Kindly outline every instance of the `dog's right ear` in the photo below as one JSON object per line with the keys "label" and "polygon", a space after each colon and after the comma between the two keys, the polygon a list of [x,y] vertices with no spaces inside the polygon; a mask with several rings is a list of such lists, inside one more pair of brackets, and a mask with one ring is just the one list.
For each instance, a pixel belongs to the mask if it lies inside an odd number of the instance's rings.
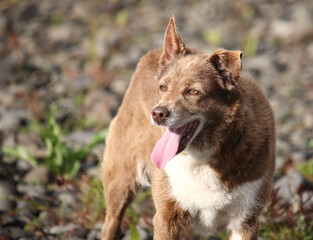
{"label": "dog's right ear", "polygon": [[164,38],[163,51],[160,59],[160,63],[163,67],[164,66],[169,63],[174,59],[178,57],[186,55],[187,51],[184,43],[181,39],[175,22],[175,18],[176,17],[172,16],[167,27]]}

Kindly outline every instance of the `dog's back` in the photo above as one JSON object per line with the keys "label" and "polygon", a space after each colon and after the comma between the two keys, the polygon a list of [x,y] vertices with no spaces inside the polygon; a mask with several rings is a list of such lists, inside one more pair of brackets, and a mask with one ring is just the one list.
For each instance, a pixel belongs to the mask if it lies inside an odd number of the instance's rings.
{"label": "dog's back", "polygon": [[159,67],[159,60],[161,53],[161,49],[148,52],[138,64],[130,85],[125,95],[121,106],[116,117],[113,120],[110,126],[109,133],[110,133],[106,141],[106,149],[103,163],[106,167],[103,167],[104,175],[104,181],[107,182],[112,180],[110,174],[106,174],[107,170],[111,169],[110,164],[114,165],[118,162],[128,168],[129,172],[125,175],[120,173],[123,177],[127,176],[131,173],[130,179],[136,177],[137,173],[132,166],[136,166],[138,162],[145,166],[150,164],[150,156],[156,141],[161,135],[160,128],[151,128],[150,115],[151,110],[157,102],[158,84],[156,77]]}

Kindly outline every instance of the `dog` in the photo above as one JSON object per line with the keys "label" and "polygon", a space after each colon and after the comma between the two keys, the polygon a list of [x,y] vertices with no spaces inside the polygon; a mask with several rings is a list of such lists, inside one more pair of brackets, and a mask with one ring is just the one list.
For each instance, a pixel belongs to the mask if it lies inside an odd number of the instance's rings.
{"label": "dog", "polygon": [[248,76],[241,73],[242,66],[241,62],[242,52],[219,49],[208,55],[186,47],[180,36],[173,15],[165,32],[163,49],[152,50],[142,57],[133,76],[118,113],[110,125],[102,167],[103,181],[107,211],[101,235],[102,240],[119,239],[121,231],[120,226],[125,210],[136,194],[143,187],[151,187],[156,212],[153,219],[154,231],[154,239],[161,240],[180,239],[186,229],[192,226],[195,232],[207,236],[226,230],[230,233],[230,240],[253,240],[258,238],[259,224],[258,218],[270,194],[275,166],[275,130],[273,113],[266,98],[260,89]]}

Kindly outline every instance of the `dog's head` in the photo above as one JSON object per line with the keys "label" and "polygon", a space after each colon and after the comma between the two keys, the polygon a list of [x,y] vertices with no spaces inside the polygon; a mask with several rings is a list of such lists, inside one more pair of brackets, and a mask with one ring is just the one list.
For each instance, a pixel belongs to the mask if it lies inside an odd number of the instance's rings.
{"label": "dog's head", "polygon": [[199,54],[192,51],[186,47],[179,34],[176,26],[174,17],[172,17],[167,28],[164,39],[163,51],[160,60],[160,72],[158,77],[159,85],[159,102],[153,109],[151,113],[151,120],[154,125],[166,127],[166,132],[156,146],[152,155],[152,159],[156,166],[160,168],[164,168],[167,162],[193,142],[200,142],[207,137],[203,130],[212,133],[221,127],[222,124],[230,122],[235,113],[236,106],[239,100],[239,91],[237,87],[237,81],[240,75],[242,51],[229,51],[221,49],[217,50],[211,55]]}

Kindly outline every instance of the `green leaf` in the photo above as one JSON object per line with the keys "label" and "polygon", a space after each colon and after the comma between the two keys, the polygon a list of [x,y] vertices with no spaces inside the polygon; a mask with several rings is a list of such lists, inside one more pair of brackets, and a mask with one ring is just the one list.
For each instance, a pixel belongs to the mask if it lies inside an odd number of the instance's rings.
{"label": "green leaf", "polygon": [[69,170],[68,168],[68,176],[70,179],[74,178],[77,174],[80,168],[80,163],[76,160],[75,160],[70,168]]}
{"label": "green leaf", "polygon": [[118,12],[116,16],[115,21],[118,26],[123,27],[125,26],[129,18],[129,14],[127,10],[128,9],[122,9],[119,11]]}
{"label": "green leaf", "polygon": [[64,147],[60,142],[55,146],[54,153],[55,151],[55,156],[53,163],[56,167],[61,167],[64,163]]}
{"label": "green leaf", "polygon": [[99,132],[92,138],[91,142],[87,145],[87,149],[91,149],[90,150],[102,142],[104,142],[108,134],[108,130],[106,129],[104,130],[103,130]]}
{"label": "green leaf", "polygon": [[3,147],[3,152],[8,155],[25,160],[29,162],[30,164],[34,166],[34,167],[38,165],[36,158],[34,158],[26,148],[22,146],[18,146],[14,147],[6,146],[7,147]]}
{"label": "green leaf", "polygon": [[135,225],[131,224],[130,227],[131,237],[130,235],[130,240],[140,240],[140,236],[137,228]]}
{"label": "green leaf", "polygon": [[45,137],[45,142],[47,150],[47,157],[51,157],[53,153],[53,144],[51,140],[52,139],[46,138]]}

